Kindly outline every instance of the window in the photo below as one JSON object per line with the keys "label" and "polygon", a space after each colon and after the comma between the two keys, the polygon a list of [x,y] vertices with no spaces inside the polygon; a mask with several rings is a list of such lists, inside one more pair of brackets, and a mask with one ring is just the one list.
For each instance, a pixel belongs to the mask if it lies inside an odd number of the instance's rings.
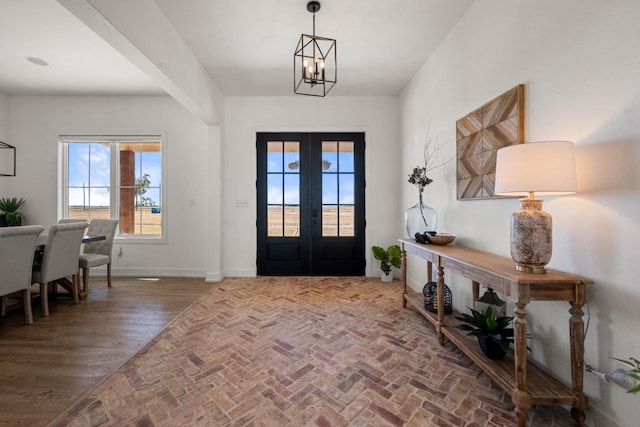
{"label": "window", "polygon": [[64,218],[95,219],[99,218],[120,220],[117,238],[144,240],[149,239],[156,240],[164,238],[163,191],[163,175],[162,136],[124,136],[112,137],[61,137],[62,176],[61,207],[60,216]]}

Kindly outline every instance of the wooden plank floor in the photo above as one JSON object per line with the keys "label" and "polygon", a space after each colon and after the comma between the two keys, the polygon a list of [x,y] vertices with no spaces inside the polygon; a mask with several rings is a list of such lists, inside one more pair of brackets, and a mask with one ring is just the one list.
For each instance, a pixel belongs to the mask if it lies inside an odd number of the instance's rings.
{"label": "wooden plank floor", "polygon": [[50,301],[50,316],[46,318],[40,316],[40,304],[36,301],[33,306],[34,320],[33,325],[25,325],[22,308],[15,310],[0,319],[0,425],[17,425],[44,426],[124,363],[194,301],[207,292],[211,287],[201,279],[169,278],[153,280],[114,278],[112,288],[108,288],[104,278],[96,277],[91,280],[88,298],[76,305],[66,296]]}

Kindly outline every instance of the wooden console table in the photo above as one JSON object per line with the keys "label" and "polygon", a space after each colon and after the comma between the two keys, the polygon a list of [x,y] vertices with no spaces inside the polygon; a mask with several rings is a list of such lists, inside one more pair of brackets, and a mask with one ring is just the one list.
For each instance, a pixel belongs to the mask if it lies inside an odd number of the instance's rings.
{"label": "wooden console table", "polygon": [[[585,412],[588,407],[588,398],[583,392],[584,348],[584,328],[582,307],[586,302],[586,285],[594,282],[581,277],[551,270],[544,274],[537,274],[517,272],[511,259],[459,246],[442,246],[418,243],[410,239],[400,239],[402,250],[402,282],[404,287],[403,300],[404,307],[409,303],[436,327],[440,344],[444,344],[445,336],[453,343],[510,395],[516,407],[515,412],[519,426],[525,426],[531,405],[572,405],[571,415],[577,426],[584,426]],[[489,359],[482,353],[476,340],[454,326],[460,323],[453,316],[444,314],[444,269],[454,271],[471,280],[474,301],[478,299],[480,283],[509,297],[515,303],[514,338],[514,353],[499,361]],[[570,335],[572,387],[568,387],[527,359],[527,330],[526,307],[529,301],[568,301],[570,305],[569,331]],[[423,306],[424,299],[422,294],[414,292],[407,288],[407,252],[427,261],[427,279],[432,282],[433,265],[437,267],[437,314],[426,311]]]}

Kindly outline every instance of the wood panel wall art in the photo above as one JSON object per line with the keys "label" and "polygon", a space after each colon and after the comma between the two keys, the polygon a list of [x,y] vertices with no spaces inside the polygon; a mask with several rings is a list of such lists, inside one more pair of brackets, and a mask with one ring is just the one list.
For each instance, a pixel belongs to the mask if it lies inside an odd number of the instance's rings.
{"label": "wood panel wall art", "polygon": [[524,85],[520,84],[497,97],[456,121],[457,159],[457,200],[468,200],[494,198],[499,197],[494,194],[496,155],[497,150],[507,146],[524,142]]}

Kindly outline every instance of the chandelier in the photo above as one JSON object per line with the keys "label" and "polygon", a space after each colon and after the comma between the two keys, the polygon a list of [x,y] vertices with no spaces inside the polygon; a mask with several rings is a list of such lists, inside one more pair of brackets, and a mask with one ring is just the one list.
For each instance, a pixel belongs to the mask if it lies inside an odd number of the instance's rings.
{"label": "chandelier", "polygon": [[313,35],[303,34],[300,37],[294,55],[294,93],[302,95],[318,96],[323,97],[332,89],[337,80],[337,71],[336,40],[324,37],[316,36],[315,31],[315,13],[320,10],[320,2],[316,1],[309,1],[307,4],[307,10],[313,14]]}

